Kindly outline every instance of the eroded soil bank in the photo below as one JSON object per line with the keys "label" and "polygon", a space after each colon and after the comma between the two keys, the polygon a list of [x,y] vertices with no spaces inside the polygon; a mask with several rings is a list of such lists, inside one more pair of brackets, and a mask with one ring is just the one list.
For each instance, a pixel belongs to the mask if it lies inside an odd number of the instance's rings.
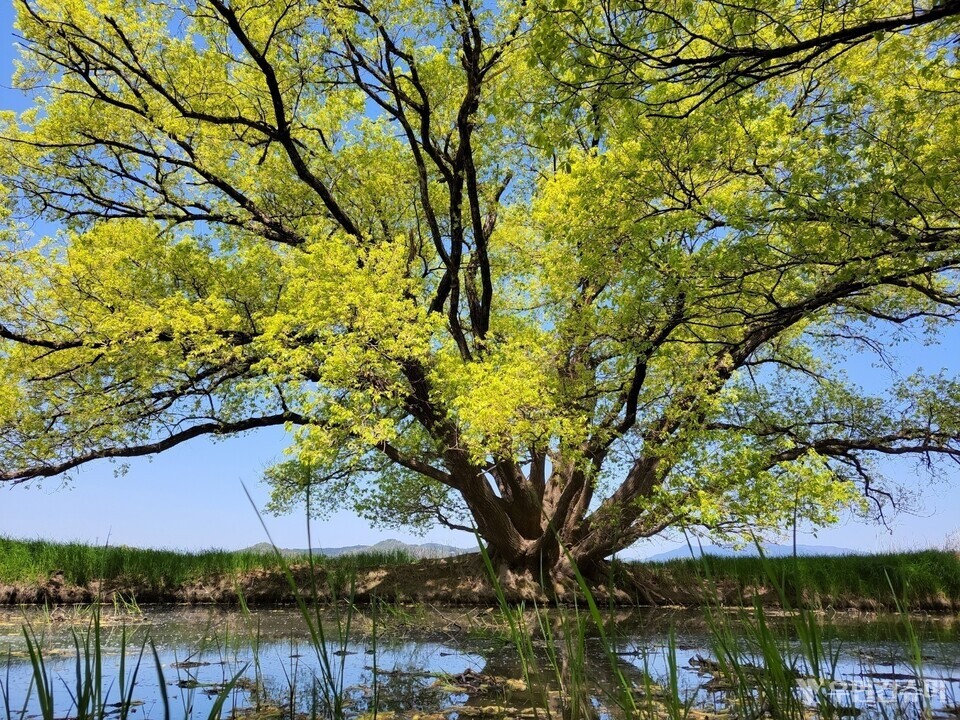
{"label": "eroded soil bank", "polygon": [[[828,609],[870,611],[901,608],[916,612],[950,613],[960,611],[960,599],[941,592],[887,594],[883,597],[866,597],[851,591],[828,592],[790,589],[775,580],[763,582],[691,575],[689,568],[618,563],[605,581],[593,584],[592,591],[599,602],[628,606],[653,606],[752,605],[758,598],[765,607],[781,607],[785,596],[789,605]],[[353,598],[355,602],[423,603],[441,605],[496,605],[497,596],[480,555],[467,555],[451,558],[427,560],[363,570],[349,577],[317,567],[313,573],[306,563],[292,567],[292,578],[303,598],[325,600]],[[0,584],[0,605],[63,604],[99,602],[236,605],[241,595],[249,605],[290,604],[297,600],[289,579],[282,570],[260,569],[242,573],[217,575],[179,585],[165,585],[129,578],[76,585],[65,581],[62,571],[53,570],[44,582]],[[575,582],[551,587],[548,591],[530,578],[502,571],[498,580],[510,602],[572,602],[579,593]]]}

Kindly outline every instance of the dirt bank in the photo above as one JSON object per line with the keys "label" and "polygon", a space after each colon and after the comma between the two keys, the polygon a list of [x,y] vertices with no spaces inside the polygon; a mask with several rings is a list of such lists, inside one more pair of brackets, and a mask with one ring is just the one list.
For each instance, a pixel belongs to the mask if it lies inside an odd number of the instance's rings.
{"label": "dirt bank", "polygon": [[[479,555],[464,555],[459,557],[419,561],[404,565],[361,570],[351,581],[318,567],[312,578],[309,565],[293,566],[292,576],[302,596],[309,599],[315,594],[322,601],[351,596],[360,604],[376,600],[400,603],[425,603],[443,605],[495,605],[498,599]],[[130,578],[111,582],[95,581],[83,586],[66,583],[61,572],[53,572],[44,583],[0,584],[0,605],[39,604],[110,603],[237,604],[241,595],[249,605],[289,604],[297,601],[289,580],[282,571],[260,569],[243,574],[216,576],[178,586],[157,586]],[[652,606],[701,606],[707,604],[752,605],[757,598],[766,608],[782,606],[777,589],[762,584],[743,586],[725,579],[692,582],[688,576],[673,579],[661,570],[654,572],[642,564],[617,565],[613,590],[608,582],[593,585],[594,596],[605,604]],[[549,598],[541,586],[529,578],[502,571],[499,580],[510,601],[571,602],[577,590],[574,583],[552,588]],[[849,594],[824,596],[802,592],[791,603],[824,609],[873,611],[895,608],[895,602]],[[960,599],[939,596],[911,598],[908,609],[914,611],[944,613],[960,611]]]}

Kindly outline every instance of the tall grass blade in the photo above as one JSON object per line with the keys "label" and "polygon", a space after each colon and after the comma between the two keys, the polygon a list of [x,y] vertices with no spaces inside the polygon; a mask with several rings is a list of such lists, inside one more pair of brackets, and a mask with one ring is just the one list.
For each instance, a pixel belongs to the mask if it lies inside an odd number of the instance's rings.
{"label": "tall grass blade", "polygon": [[160,690],[159,694],[161,699],[163,710],[162,716],[163,720],[171,720],[169,700],[166,690],[166,682],[157,648],[153,640],[149,638],[149,644],[154,661],[157,675],[158,685]]}
{"label": "tall grass blade", "polygon": [[[247,488],[242,486],[273,549],[277,563],[282,570],[293,595],[300,614],[306,624],[309,638],[319,666],[320,693],[327,711],[336,719],[344,717],[344,670],[347,647],[354,613],[355,574],[351,582],[346,613],[342,614],[338,605],[334,604],[334,613],[337,636],[337,650],[331,650],[321,614],[319,589],[316,578],[317,574],[312,551],[308,553],[311,599],[309,605],[301,590],[290,565],[275,543]],[[308,544],[311,545],[309,517],[308,511]],[[337,662],[332,659],[332,655],[338,657]]]}
{"label": "tall grass blade", "polygon": [[244,665],[223,687],[217,695],[211,708],[207,716],[207,720],[220,720],[223,710],[224,705],[240,679],[246,671],[248,665]]}
{"label": "tall grass blade", "polygon": [[33,674],[34,686],[36,688],[37,698],[43,720],[54,720],[54,699],[52,681],[46,669],[44,658],[40,645],[31,629],[25,626],[23,630]]}

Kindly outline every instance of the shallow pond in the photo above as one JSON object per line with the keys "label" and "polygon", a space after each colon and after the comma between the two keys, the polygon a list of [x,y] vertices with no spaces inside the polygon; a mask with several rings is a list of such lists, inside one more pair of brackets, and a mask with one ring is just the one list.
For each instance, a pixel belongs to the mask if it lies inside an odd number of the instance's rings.
{"label": "shallow pond", "polygon": [[[501,613],[482,609],[436,609],[386,606],[333,613],[327,610],[308,621],[295,609],[264,609],[245,612],[199,608],[161,608],[132,613],[103,608],[96,624],[91,609],[0,610],[0,720],[78,717],[204,719],[212,714],[284,719],[362,716],[444,718],[490,717],[597,718],[643,717],[702,720],[706,717],[810,717],[819,706],[821,716],[928,717],[956,718],[960,693],[960,625],[951,618],[818,616],[806,625],[783,615],[769,614],[758,631],[756,618],[730,613],[708,616],[698,611],[604,611],[603,635],[587,615],[571,609],[514,615],[514,632]],[[778,641],[775,657],[766,642]]]}

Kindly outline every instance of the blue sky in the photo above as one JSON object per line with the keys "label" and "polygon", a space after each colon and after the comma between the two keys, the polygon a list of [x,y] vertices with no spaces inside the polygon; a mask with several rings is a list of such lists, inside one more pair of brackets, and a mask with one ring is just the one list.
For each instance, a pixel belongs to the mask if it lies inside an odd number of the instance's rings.
{"label": "blue sky", "polygon": [[[194,549],[217,547],[232,549],[248,546],[267,539],[243,488],[244,483],[259,506],[266,504],[268,492],[258,479],[263,469],[280,456],[286,441],[283,433],[274,429],[218,442],[196,441],[150,459],[132,460],[127,473],[118,477],[109,463],[92,464],[80,470],[71,486],[52,479],[36,486],[0,486],[0,535],[59,540],[78,540],[101,544]],[[960,472],[953,471],[944,483],[924,490],[918,515],[902,515],[894,520],[892,532],[876,526],[850,520],[837,527],[821,530],[816,539],[806,534],[800,542],[832,545],[861,550],[878,550],[943,546],[947,536],[960,528]],[[392,536],[414,542],[423,540],[395,531],[377,531],[349,513],[340,513],[328,521],[313,524],[314,546],[328,547],[372,543]],[[919,366],[931,372],[945,366],[955,373],[959,369],[960,332],[953,331],[939,347],[901,346],[903,370]],[[24,99],[9,88],[14,46],[11,5],[0,5],[0,109],[23,108]],[[304,517],[267,517],[266,521],[275,541],[283,547],[304,547],[307,541]],[[424,540],[467,546],[474,544],[472,536],[440,530],[430,533]],[[676,539],[648,542],[638,546],[629,554],[640,557],[676,545]],[[890,467],[890,475],[910,482],[913,471],[911,464]],[[869,363],[849,365],[854,378],[870,376]]]}

